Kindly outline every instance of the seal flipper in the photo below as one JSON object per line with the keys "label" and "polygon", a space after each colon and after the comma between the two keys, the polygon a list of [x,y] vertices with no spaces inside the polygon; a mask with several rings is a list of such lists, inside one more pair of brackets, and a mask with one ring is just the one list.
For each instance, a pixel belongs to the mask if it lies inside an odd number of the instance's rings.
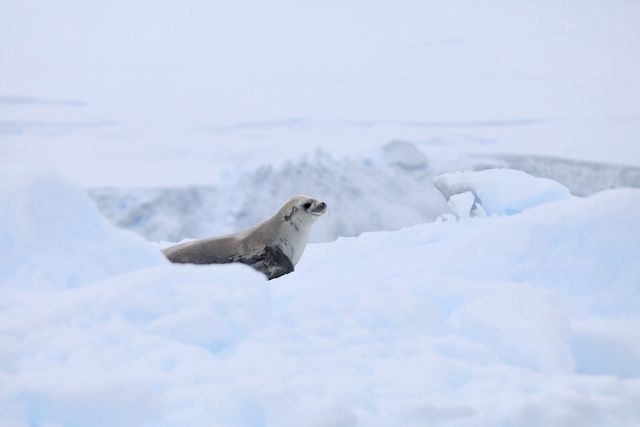
{"label": "seal flipper", "polygon": [[241,259],[237,261],[247,264],[266,275],[269,280],[276,278],[294,271],[294,267],[291,261],[278,246],[265,246],[261,252],[247,259]]}

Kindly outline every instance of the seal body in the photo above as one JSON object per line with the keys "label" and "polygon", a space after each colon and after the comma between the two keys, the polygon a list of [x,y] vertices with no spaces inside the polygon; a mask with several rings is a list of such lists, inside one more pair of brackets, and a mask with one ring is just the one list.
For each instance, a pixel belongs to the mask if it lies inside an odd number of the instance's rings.
{"label": "seal body", "polygon": [[247,264],[266,275],[269,280],[292,272],[301,257],[307,242],[309,232],[315,220],[326,212],[326,204],[307,196],[294,196],[283,205],[274,216],[259,224],[246,230],[234,234],[188,242],[165,248],[163,252],[172,263],[209,264],[220,264],[237,262]]}

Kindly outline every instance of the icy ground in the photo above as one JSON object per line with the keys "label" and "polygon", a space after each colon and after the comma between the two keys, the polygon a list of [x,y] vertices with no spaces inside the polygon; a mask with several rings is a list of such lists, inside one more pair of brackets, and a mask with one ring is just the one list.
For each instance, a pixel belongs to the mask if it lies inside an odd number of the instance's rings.
{"label": "icy ground", "polygon": [[[0,287],[0,426],[303,426],[407,426],[430,425],[455,426],[632,426],[640,424],[640,233],[640,189],[607,190],[583,199],[564,194],[531,207],[525,202],[515,213],[457,220],[454,216],[393,232],[378,232],[309,246],[294,273],[270,283],[246,266],[188,266],[167,264],[154,247],[132,233],[116,229],[104,220],[84,191],[56,177],[4,173],[0,182],[0,212],[0,256],[3,260]],[[559,187],[554,183],[515,179],[513,195]],[[491,203],[492,192],[483,192],[483,202]],[[476,183],[473,174],[458,182]],[[509,171],[504,171],[502,186],[508,185]],[[503,187],[497,200],[510,193]]]}

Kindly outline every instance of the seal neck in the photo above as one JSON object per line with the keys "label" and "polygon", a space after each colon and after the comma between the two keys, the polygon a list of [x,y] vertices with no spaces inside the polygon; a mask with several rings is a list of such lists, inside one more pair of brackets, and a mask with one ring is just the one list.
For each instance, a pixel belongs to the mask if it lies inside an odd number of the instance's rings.
{"label": "seal neck", "polygon": [[282,249],[285,254],[295,266],[301,257],[307,242],[310,230],[315,218],[307,215],[303,215],[297,211],[298,208],[294,206],[280,212],[272,219],[279,222],[278,227],[280,229],[279,236],[279,240],[277,243]]}

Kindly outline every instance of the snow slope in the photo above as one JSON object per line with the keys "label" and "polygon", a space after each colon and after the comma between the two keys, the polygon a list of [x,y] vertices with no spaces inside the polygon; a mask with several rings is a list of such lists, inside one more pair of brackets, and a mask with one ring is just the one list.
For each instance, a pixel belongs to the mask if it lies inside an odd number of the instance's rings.
{"label": "snow slope", "polygon": [[[89,197],[80,189],[69,184],[53,173],[33,176],[28,172],[18,172],[14,171],[0,171],[0,221],[3,225],[0,230],[0,287],[10,281],[24,288],[44,285],[59,286],[77,286],[109,276],[145,267],[164,263],[163,257],[151,249],[143,239],[129,231],[113,229],[101,216]],[[70,260],[74,267],[69,269]]]}
{"label": "snow slope", "polygon": [[[443,220],[390,232],[378,232],[309,246],[295,272],[270,283],[246,266],[187,266],[155,261],[150,247],[133,238],[124,245],[122,232],[107,224],[78,189],[61,180],[36,176],[26,180],[19,197],[3,186],[2,201],[8,192],[17,203],[3,206],[1,250],[31,255],[30,277],[17,270],[4,270],[0,296],[0,425],[7,426],[193,425],[200,426],[399,425],[635,426],[640,422],[640,288],[640,189],[609,190],[584,199],[574,197],[546,203],[509,216]],[[56,227],[45,227],[37,240],[21,238],[42,221],[42,217],[16,214],[44,211],[38,183],[44,180],[51,195],[66,195],[57,209],[66,222],[100,228],[100,258],[85,256],[84,237],[74,231],[61,240]],[[78,267],[99,272],[129,248],[142,254],[133,271],[79,284],[69,277]],[[48,283],[37,278],[48,269],[49,249],[38,242],[47,241],[65,255],[57,260],[57,272]]]}

